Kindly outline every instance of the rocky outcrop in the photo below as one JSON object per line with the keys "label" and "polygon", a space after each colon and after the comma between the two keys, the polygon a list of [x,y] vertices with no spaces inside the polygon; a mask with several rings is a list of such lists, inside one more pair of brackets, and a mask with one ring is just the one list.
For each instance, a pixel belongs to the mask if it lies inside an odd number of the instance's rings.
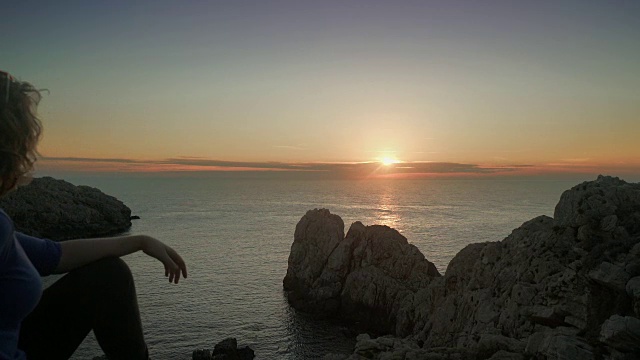
{"label": "rocky outcrop", "polygon": [[395,230],[386,226],[365,226],[359,222],[354,223],[344,238],[344,225],[341,219],[325,209],[308,211],[297,225],[289,259],[288,271],[284,280],[284,287],[287,292],[289,301],[297,309],[325,316],[337,315],[358,322],[363,326],[381,331],[403,334],[413,327],[413,296],[420,289],[426,287],[433,278],[440,276],[434,265],[426,260],[416,247],[408,243],[406,238]]}
{"label": "rocky outcrop", "polygon": [[18,231],[31,235],[56,240],[62,240],[113,235],[127,230],[131,225],[131,210],[120,201],[113,197],[105,194],[97,189],[86,186],[76,186],[65,181],[45,177],[35,179],[28,185],[21,187],[0,199],[0,207],[12,218]]}
{"label": "rocky outcrop", "polygon": [[[294,293],[292,304],[305,303],[304,296],[317,302],[324,297],[341,300],[333,306],[333,313],[350,313],[354,317],[376,314],[394,325],[376,329],[407,338],[402,341],[359,339],[353,358],[399,358],[517,359],[526,358],[557,359],[640,359],[640,279],[640,184],[629,184],[617,178],[600,176],[597,180],[580,184],[565,192],[556,207],[554,217],[540,216],[523,224],[502,241],[469,245],[458,253],[450,263],[443,277],[439,275],[419,253],[406,250],[407,257],[399,248],[410,249],[388,228],[378,233],[380,227],[363,227],[360,223],[353,224],[354,238],[372,238],[370,233],[357,237],[363,228],[382,235],[366,249],[372,254],[379,250],[376,256],[367,256],[364,262],[353,252],[339,250],[351,247],[348,234],[321,263],[325,265],[306,291],[285,285],[285,290]],[[293,240],[302,242],[323,238],[321,226],[313,235]],[[332,257],[346,258],[338,262],[349,266],[337,272]],[[322,279],[337,279],[330,291],[324,290],[330,282]],[[348,274],[331,278],[322,274]],[[350,302],[351,294],[360,294],[354,302]],[[314,218],[316,213],[311,211],[305,217]],[[295,277],[295,272],[288,272],[286,277]],[[306,249],[315,249],[314,245],[306,244]]]}

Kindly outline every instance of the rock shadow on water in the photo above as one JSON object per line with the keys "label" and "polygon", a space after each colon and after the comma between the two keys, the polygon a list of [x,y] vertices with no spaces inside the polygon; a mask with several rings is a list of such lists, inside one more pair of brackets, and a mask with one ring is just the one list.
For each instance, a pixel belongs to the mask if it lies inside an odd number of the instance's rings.
{"label": "rock shadow on water", "polygon": [[320,317],[316,315],[296,310],[290,307],[287,310],[287,321],[286,328],[290,336],[286,349],[279,349],[278,353],[282,358],[295,359],[317,359],[327,353],[327,344],[332,344],[332,351],[343,353],[350,353],[355,345],[358,333],[354,328],[351,323],[335,318]]}

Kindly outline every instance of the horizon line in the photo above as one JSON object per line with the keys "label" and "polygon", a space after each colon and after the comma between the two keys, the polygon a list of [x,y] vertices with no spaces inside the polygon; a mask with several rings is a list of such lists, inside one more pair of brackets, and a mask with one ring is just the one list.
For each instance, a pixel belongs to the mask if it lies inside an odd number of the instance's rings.
{"label": "horizon line", "polygon": [[279,172],[314,173],[347,178],[417,178],[451,176],[455,177],[520,176],[585,174],[614,174],[640,176],[640,167],[635,165],[619,164],[592,164],[584,162],[557,162],[546,164],[514,164],[502,165],[428,161],[399,161],[386,164],[382,161],[346,162],[320,162],[236,161],[218,160],[199,157],[175,157],[157,160],[148,160],[116,158],[57,157],[41,156],[36,164],[36,172],[84,172],[103,173],[112,172],[135,173],[164,173],[179,172],[183,173],[220,172]]}

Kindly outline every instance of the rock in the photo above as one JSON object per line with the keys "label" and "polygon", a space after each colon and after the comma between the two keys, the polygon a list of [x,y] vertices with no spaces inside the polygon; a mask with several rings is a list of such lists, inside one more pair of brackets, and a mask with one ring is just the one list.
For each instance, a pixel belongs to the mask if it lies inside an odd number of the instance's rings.
{"label": "rock", "polygon": [[577,337],[575,332],[569,329],[558,328],[553,330],[548,330],[537,332],[530,336],[524,353],[529,356],[533,356],[550,360],[573,360],[577,359],[586,360],[596,359],[592,347],[584,339]]}
{"label": "rock", "polygon": [[633,300],[633,304],[634,312],[637,317],[640,317],[640,276],[636,276],[628,281],[626,285],[626,289],[627,293]]}
{"label": "rock", "polygon": [[602,326],[600,340],[605,343],[620,351],[640,353],[640,319],[629,316],[625,316],[613,315],[612,317],[606,320]]}
{"label": "rock", "polygon": [[[473,360],[477,358],[476,354],[465,349],[461,348],[442,347],[436,348],[423,348],[413,339],[409,338],[401,339],[388,336],[383,336],[373,339],[366,334],[362,334],[357,337],[357,341],[354,353],[345,360],[375,359],[380,360],[447,360],[451,359],[468,360]],[[332,360],[332,357],[327,358]],[[335,355],[331,355],[335,358]]]}
{"label": "rock", "polygon": [[202,350],[195,350],[192,355],[192,360],[250,360],[254,359],[255,355],[253,350],[247,346],[242,348],[238,349],[237,344],[237,340],[234,338],[228,338],[223,340],[214,346],[214,350],[212,351],[204,349]]}
{"label": "rock", "polygon": [[636,190],[630,188],[626,189],[624,187],[628,184],[618,178],[599,176],[596,181],[585,182],[568,190],[563,193],[560,200],[555,209],[554,216],[555,221],[561,226],[579,227],[590,223],[595,220],[600,224],[605,217],[615,215],[621,202],[634,199],[637,201],[639,196]]}
{"label": "rock", "polygon": [[412,245],[397,231],[386,226],[365,226],[359,222],[353,223],[347,235],[343,236],[343,222],[338,216],[331,214],[327,209],[309,211],[297,225],[284,284],[290,304],[297,309],[325,315],[337,314],[362,326],[374,328],[378,331],[399,334],[407,334],[413,329],[413,297],[416,291],[427,286],[431,279],[440,276],[434,265],[426,260],[416,247]]}
{"label": "rock", "polygon": [[[372,332],[398,335],[406,343],[397,343],[391,338],[359,338],[354,352],[349,359],[393,359],[496,358],[593,359],[597,357],[616,359],[636,358],[639,353],[632,345],[635,340],[640,304],[638,297],[640,269],[640,184],[629,184],[617,178],[600,176],[597,180],[583,183],[564,192],[555,210],[554,218],[540,216],[524,223],[502,241],[468,245],[453,258],[443,276],[400,234],[388,227],[354,223],[343,240],[340,236],[343,223],[325,210],[309,211],[298,224],[284,290],[296,292],[288,283],[303,283],[305,290],[288,299],[294,307],[312,311],[316,305],[320,311],[369,325]],[[417,348],[404,345],[419,344]],[[306,230],[301,237],[300,227]],[[293,251],[305,247],[306,251]]]}
{"label": "rock", "polygon": [[194,350],[192,354],[192,360],[211,360],[212,355],[210,350],[206,350],[202,349],[204,350]]}
{"label": "rock", "polygon": [[342,354],[330,353],[325,355],[322,358],[322,360],[346,360],[350,356],[346,354]]}
{"label": "rock", "polygon": [[234,352],[237,350],[237,340],[234,338],[226,338],[214,346],[213,355],[221,353]]}
{"label": "rock", "polygon": [[601,220],[600,224],[600,228],[604,231],[609,232],[614,232],[617,227],[617,223],[618,219],[616,215],[614,214],[615,215],[610,215],[606,216]]}
{"label": "rock", "polygon": [[629,282],[630,275],[621,267],[605,261],[600,264],[597,268],[588,273],[589,278],[613,290],[624,292],[628,280]]}
{"label": "rock", "polygon": [[321,313],[332,313],[337,310],[338,304],[332,301],[335,296],[331,289],[319,289],[314,284],[321,274],[331,254],[344,237],[344,223],[340,217],[332,214],[326,209],[308,211],[297,224],[288,262],[287,273],[283,281],[284,288],[287,292],[289,302],[296,308],[310,312]]}
{"label": "rock", "polygon": [[522,354],[518,353],[514,353],[503,350],[500,350],[491,356],[488,360],[524,360],[524,356]]}
{"label": "rock", "polygon": [[640,256],[640,243],[634,245],[630,251],[629,250],[629,254],[636,257]]}
{"label": "rock", "polygon": [[490,355],[502,351],[510,353],[516,353],[520,354],[524,352],[527,343],[501,335],[493,334],[486,334],[480,336],[478,343],[477,351],[482,355]]}
{"label": "rock", "polygon": [[[349,248],[350,256],[340,257],[346,259],[342,266],[349,269],[343,281],[340,296],[340,312],[343,317],[375,329],[383,333],[393,333],[401,336],[408,335],[413,330],[413,299],[418,290],[427,286],[432,280],[440,275],[433,264],[425,259],[416,247],[412,245],[397,231],[386,226],[374,225],[368,227],[356,221],[351,227],[343,243],[338,246],[336,253],[346,252]],[[325,278],[326,273],[322,273],[319,281],[320,285]]]}
{"label": "rock", "polygon": [[86,186],[76,186],[62,180],[58,180],[48,177],[34,179],[29,185],[20,187],[16,190],[0,199],[0,206],[13,220],[17,230],[33,236],[48,238],[54,240],[62,240],[106,236],[117,234],[127,230],[131,225],[130,219],[131,210],[120,201],[113,197],[105,194],[97,189]]}
{"label": "rock", "polygon": [[636,276],[628,281],[626,285],[626,290],[629,295],[635,299],[639,299],[640,301],[640,276]]}

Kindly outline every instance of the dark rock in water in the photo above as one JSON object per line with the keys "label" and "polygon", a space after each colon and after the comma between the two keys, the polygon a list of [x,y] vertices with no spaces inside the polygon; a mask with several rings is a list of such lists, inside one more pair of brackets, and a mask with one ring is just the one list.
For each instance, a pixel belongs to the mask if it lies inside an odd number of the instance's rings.
{"label": "dark rock in water", "polygon": [[397,231],[386,226],[365,226],[359,222],[354,223],[345,238],[343,221],[325,209],[308,211],[297,225],[289,260],[289,265],[284,282],[290,304],[298,309],[326,316],[337,315],[378,331],[406,335],[413,327],[413,297],[418,290],[427,286],[433,278],[441,277],[433,264],[426,260],[416,247],[412,245]]}
{"label": "dark rock in water", "polygon": [[[192,360],[253,360],[255,357],[254,351],[247,346],[238,349],[237,344],[237,340],[234,338],[228,338],[215,345],[214,350],[204,349],[194,350],[192,353]],[[93,357],[93,360],[105,360],[109,359],[104,355]],[[149,358],[154,359],[153,354]]]}
{"label": "dark rock in water", "polygon": [[554,217],[541,216],[526,222],[502,241],[468,245],[452,259],[444,276],[440,276],[428,261],[399,234],[390,228],[354,223],[344,239],[340,237],[340,219],[326,210],[309,211],[297,226],[284,285],[291,305],[301,310],[342,316],[356,321],[367,322],[379,332],[386,332],[404,339],[359,337],[354,354],[344,358],[353,359],[369,358],[462,359],[640,359],[640,184],[629,184],[617,178],[600,176],[597,180],[583,183],[565,192],[556,207]]}
{"label": "dark rock in water", "polygon": [[76,186],[65,181],[45,177],[35,179],[28,185],[21,187],[0,199],[0,206],[13,220],[17,230],[30,235],[57,240],[106,236],[117,234],[127,230],[131,225],[131,210],[120,201],[113,197],[105,194],[97,189],[86,186]]}
{"label": "dark rock in water", "polygon": [[319,278],[323,271],[329,257],[337,246],[344,238],[344,223],[340,217],[332,214],[327,209],[310,211],[297,224],[294,236],[294,240],[289,257],[287,273],[284,279],[284,287],[288,292],[289,302],[295,307],[305,311],[318,313],[335,311],[336,307],[331,302],[313,295],[314,282]]}
{"label": "dark rock in water", "polygon": [[255,356],[253,350],[247,346],[242,348],[238,349],[237,344],[237,340],[234,338],[227,338],[215,345],[213,352],[209,350],[195,350],[192,356],[192,360],[252,360]]}
{"label": "dark rock in water", "polygon": [[140,217],[136,215],[132,216],[131,215],[130,220],[135,220],[140,219]]}
{"label": "dark rock in water", "polygon": [[234,338],[226,338],[214,346],[213,355],[218,354],[228,353],[229,352],[233,352],[237,350],[237,340]]}

